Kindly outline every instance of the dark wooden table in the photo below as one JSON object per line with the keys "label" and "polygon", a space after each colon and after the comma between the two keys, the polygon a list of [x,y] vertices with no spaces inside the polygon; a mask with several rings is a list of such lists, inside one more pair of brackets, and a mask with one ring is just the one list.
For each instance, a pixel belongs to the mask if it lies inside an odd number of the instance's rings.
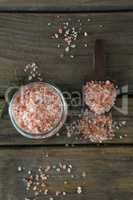
{"label": "dark wooden table", "polygon": [[[96,39],[101,39],[105,41],[105,52],[106,60],[105,75],[107,79],[115,80],[119,86],[128,84],[129,88],[128,95],[128,115],[124,115],[113,108],[113,116],[114,120],[127,121],[127,125],[116,132],[116,136],[112,141],[108,141],[100,145],[82,140],[76,140],[75,137],[68,138],[64,127],[60,132],[60,136],[56,136],[46,140],[33,140],[24,138],[12,127],[6,107],[4,113],[0,121],[0,200],[24,200],[25,196],[24,186],[20,181],[21,176],[17,171],[17,166],[25,166],[33,169],[40,165],[46,165],[48,162],[52,164],[65,160],[72,163],[75,169],[74,174],[76,178],[69,182],[67,189],[67,195],[64,197],[55,197],[55,199],[65,199],[70,200],[74,199],[87,200],[133,200],[133,100],[132,98],[133,90],[133,5],[132,1],[118,0],[100,1],[82,0],[77,0],[72,3],[68,1],[22,0],[4,0],[0,2],[0,97],[2,102],[4,95],[7,88],[22,81],[25,77],[24,70],[24,66],[28,63],[37,62],[46,81],[51,81],[60,87],[62,91],[66,90],[71,92],[75,90],[81,91],[82,85],[85,79],[91,80],[91,74],[94,70],[93,63],[94,43]],[[74,57],[72,60],[68,55],[60,59],[60,54],[64,51],[63,48],[57,49],[58,41],[51,39],[51,34],[57,31],[59,24],[69,19],[70,17],[74,25],[80,19],[83,26],[83,30],[89,34],[86,38],[82,37],[77,42],[78,47],[73,51]],[[63,178],[58,180],[58,176],[53,171],[52,180],[52,189],[53,194]],[[83,191],[80,195],[76,193],[74,188],[78,184],[83,187]],[[87,177],[83,180],[79,174],[86,170]],[[117,107],[121,106],[122,96],[117,99]],[[49,154],[48,160],[42,158],[42,154]],[[83,46],[85,43],[89,44],[87,48]],[[40,199],[50,199],[47,197],[40,197]],[[121,138],[125,133],[128,137]],[[49,28],[48,24],[49,22],[53,24]]]}

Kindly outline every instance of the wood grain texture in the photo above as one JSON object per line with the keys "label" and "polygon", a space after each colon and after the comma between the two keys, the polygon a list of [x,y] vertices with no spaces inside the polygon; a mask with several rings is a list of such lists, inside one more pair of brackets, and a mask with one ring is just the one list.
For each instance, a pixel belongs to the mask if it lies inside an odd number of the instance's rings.
{"label": "wood grain texture", "polygon": [[0,3],[0,10],[3,11],[47,11],[45,12],[51,11],[55,12],[56,11],[61,11],[61,12],[65,11],[69,12],[74,11],[110,11],[115,10],[113,11],[120,10],[133,10],[133,2],[129,0],[100,0],[102,1],[94,0],[76,0],[72,2],[71,0],[66,0],[68,1],[62,0],[49,0],[51,1],[45,0],[18,0],[20,1],[14,0],[1,0]]}
{"label": "wood grain texture", "polygon": [[[50,195],[46,199],[51,196],[55,197],[54,194],[57,190],[63,191],[64,189],[68,194],[64,197],[58,197],[58,199],[65,199],[89,200],[87,199],[96,200],[111,200],[109,199],[126,200],[124,199],[132,200],[133,190],[133,175],[132,171],[133,165],[133,148],[73,148],[67,149],[61,148],[47,148],[49,149],[41,148],[36,148],[14,149],[5,149],[1,149],[0,154],[0,199],[13,200],[24,199],[26,193],[24,188],[24,184],[22,180],[26,173],[25,171],[21,172],[17,172],[18,165],[26,168],[26,172],[29,169],[34,172],[40,166],[44,167],[48,165],[54,165],[58,166],[59,162],[63,162],[71,164],[73,166],[72,173],[75,176],[72,180],[69,173],[58,173],[53,168],[50,172],[50,185],[49,183],[50,191]],[[76,186],[81,186],[83,191],[80,195],[76,193]],[[65,179],[69,182],[64,188],[63,183]],[[82,178],[82,172],[86,172],[86,178]],[[39,200],[45,199],[42,195],[42,197],[36,199]],[[45,156],[47,153],[49,156],[47,159]]]}
{"label": "wood grain texture", "polygon": [[[36,140],[28,139],[20,135],[13,127],[10,120],[8,115],[6,114],[4,115],[2,119],[0,119],[0,145],[48,145],[48,146],[55,145],[63,145],[70,144],[68,145],[86,144],[90,144],[91,142],[87,140],[81,139],[81,137],[77,137],[75,131],[74,136],[73,136],[69,138],[67,136],[67,131],[65,127],[69,125],[75,118],[76,120],[75,113],[77,111],[73,112],[72,113],[70,109],[69,114],[67,121],[64,126],[59,132],[59,136],[53,136],[52,138],[40,140]],[[133,117],[133,99],[129,97],[128,108],[128,115],[124,115],[116,110],[115,107],[112,111],[113,120],[119,122],[125,121],[127,122],[126,126],[123,127],[118,130],[114,131],[116,136],[112,139],[114,140],[104,142],[104,144],[133,144],[133,123],[132,125]],[[118,99],[116,104],[117,108],[121,108],[121,104],[122,100]],[[121,140],[120,136],[124,137]],[[128,135],[125,138],[124,135]]]}
{"label": "wood grain texture", "polygon": [[[48,81],[50,80],[56,84],[66,85],[75,88],[81,88],[82,83],[86,75],[90,80],[91,78],[93,64],[94,42],[97,39],[101,39],[105,40],[106,71],[106,77],[115,80],[120,85],[129,84],[129,92],[133,92],[133,28],[132,24],[133,20],[133,13],[102,13],[80,14],[61,14],[59,18],[57,14],[31,14],[27,13],[23,14],[2,14],[1,12],[0,17],[0,92],[0,96],[4,95],[6,88],[16,81],[21,80],[25,77],[24,72],[24,65],[31,62],[37,62],[41,69],[44,79]],[[52,34],[56,32],[60,26],[64,21],[68,21],[68,18],[71,18],[70,26],[74,26],[79,23],[76,21],[80,18],[82,25],[82,33],[76,42],[77,46],[69,55],[65,55],[63,59],[60,58],[60,54],[64,53],[64,45],[58,50],[57,45],[62,41],[51,39]],[[83,37],[84,31],[88,32],[88,37]],[[71,53],[75,56],[73,60],[69,57]],[[86,42],[88,44],[88,48],[83,47]],[[49,27],[48,25],[49,21],[53,24]],[[92,20],[88,23],[88,19]]]}

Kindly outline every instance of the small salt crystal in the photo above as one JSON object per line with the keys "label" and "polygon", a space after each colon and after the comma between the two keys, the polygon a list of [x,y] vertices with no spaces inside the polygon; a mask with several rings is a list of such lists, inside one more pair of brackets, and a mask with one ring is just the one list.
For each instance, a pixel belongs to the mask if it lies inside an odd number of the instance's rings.
{"label": "small salt crystal", "polygon": [[59,37],[57,33],[55,33],[55,38],[58,38]]}
{"label": "small salt crystal", "polygon": [[60,168],[57,168],[56,171],[59,172],[61,171]]}
{"label": "small salt crystal", "polygon": [[20,166],[18,166],[18,171],[21,172],[22,171],[22,167]]}
{"label": "small salt crystal", "polygon": [[69,163],[69,168],[73,169],[72,168],[72,165],[70,164]]}
{"label": "small salt crystal", "polygon": [[48,158],[48,154],[46,153],[45,157]]}
{"label": "small salt crystal", "polygon": [[62,28],[59,28],[58,31],[61,35],[63,32]]}
{"label": "small salt crystal", "polygon": [[31,171],[29,169],[28,174],[31,175]]}
{"label": "small salt crystal", "polygon": [[72,43],[71,48],[75,48],[76,46],[77,45],[73,44]]}
{"label": "small salt crystal", "polygon": [[69,183],[66,181],[64,181],[64,184],[67,185]]}
{"label": "small salt crystal", "polygon": [[58,133],[55,135],[58,137],[61,135]]}
{"label": "small salt crystal", "polygon": [[65,164],[61,167],[65,170],[66,169],[66,165]]}
{"label": "small salt crystal", "polygon": [[84,44],[85,47],[89,46],[87,45],[89,44]]}
{"label": "small salt crystal", "polygon": [[82,189],[79,185],[77,188],[77,193],[80,194],[82,193]]}
{"label": "small salt crystal", "polygon": [[84,32],[84,36],[87,37],[88,33],[86,32]]}
{"label": "small salt crystal", "polygon": [[84,177],[86,177],[86,173],[84,172],[82,172],[82,177],[86,178]]}
{"label": "small salt crystal", "polygon": [[69,52],[70,48],[68,47],[66,47],[65,50],[67,52]]}
{"label": "small salt crystal", "polygon": [[44,194],[47,195],[48,193],[48,189],[45,189]]}
{"label": "small salt crystal", "polygon": [[100,28],[103,28],[103,25],[99,25]]}
{"label": "small salt crystal", "polygon": [[28,80],[32,80],[32,76],[30,76],[29,75]]}
{"label": "small salt crystal", "polygon": [[50,197],[49,200],[54,200],[54,198],[52,197]]}
{"label": "small salt crystal", "polygon": [[48,172],[51,168],[52,167],[48,166],[45,168],[45,172]]}
{"label": "small salt crystal", "polygon": [[34,194],[36,195],[34,196],[38,196],[39,194],[40,193],[36,191]]}
{"label": "small salt crystal", "polygon": [[48,26],[51,26],[51,22],[48,22]]}
{"label": "small salt crystal", "polygon": [[88,22],[90,22],[92,20],[88,18]]}
{"label": "small salt crystal", "polygon": [[59,48],[62,46],[59,44],[56,46]]}
{"label": "small salt crystal", "polygon": [[70,58],[74,58],[74,56],[72,55],[70,55]]}
{"label": "small salt crystal", "polygon": [[34,186],[33,189],[33,191],[36,191],[37,187],[38,186]]}
{"label": "small salt crystal", "polygon": [[59,196],[60,192],[58,191],[56,191],[55,195],[58,196]]}
{"label": "small salt crystal", "polygon": [[29,198],[25,198],[24,200],[31,200]]}
{"label": "small salt crystal", "polygon": [[66,192],[61,193],[63,194],[64,197],[66,194]]}
{"label": "small salt crystal", "polygon": [[123,136],[120,136],[120,139],[123,139]]}
{"label": "small salt crystal", "polygon": [[72,173],[71,178],[74,178],[74,175]]}
{"label": "small salt crystal", "polygon": [[126,125],[126,121],[122,121],[122,125]]}
{"label": "small salt crystal", "polygon": [[71,168],[69,168],[67,169],[68,173],[71,173]]}

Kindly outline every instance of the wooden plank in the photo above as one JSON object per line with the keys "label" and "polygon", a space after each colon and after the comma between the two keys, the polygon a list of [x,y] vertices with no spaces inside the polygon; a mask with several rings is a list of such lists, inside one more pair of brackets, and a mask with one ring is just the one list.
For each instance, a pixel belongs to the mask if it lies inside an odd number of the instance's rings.
{"label": "wooden plank", "polygon": [[[67,145],[86,144],[90,144],[91,142],[87,140],[82,139],[81,140],[79,136],[78,139],[75,132],[73,137],[67,137],[67,131],[65,127],[70,125],[70,123],[76,118],[75,114],[76,110],[75,108],[74,112],[69,111],[70,115],[69,113],[68,119],[66,123],[63,128],[59,131],[59,137],[58,135],[48,139],[38,140],[33,140],[25,138],[18,133],[13,127],[11,123],[8,115],[4,115],[4,116],[0,121],[0,145],[48,145]],[[114,108],[112,112],[113,116],[113,120],[119,122],[125,121],[127,122],[126,126],[123,127],[118,130],[115,131],[115,138],[112,139],[114,140],[104,142],[104,144],[133,144],[133,123],[132,125],[133,117],[133,99],[129,97],[128,108],[128,115],[125,115],[121,113]],[[122,100],[118,99],[116,104],[117,108],[121,108],[121,101]],[[123,136],[127,135],[127,137]],[[120,137],[122,136],[123,138]]]}
{"label": "wooden plank", "polygon": [[16,1],[18,0],[1,0],[0,3],[0,10],[3,11],[27,11],[62,11],[60,12],[65,11],[69,12],[74,11],[110,11],[115,10],[113,11],[120,10],[133,10],[133,2],[129,0],[111,0],[105,1],[107,0],[101,0],[100,2],[97,0],[76,0],[72,2],[71,0],[66,1],[64,0],[50,0],[52,1],[44,0],[22,0]]}
{"label": "wooden plank", "polygon": [[[56,191],[66,191],[66,196],[62,197],[59,196],[58,199],[68,199],[70,200],[75,199],[79,200],[83,199],[100,200],[114,199],[121,200],[126,200],[124,199],[132,200],[133,192],[133,175],[132,171],[133,167],[133,148],[125,148],[72,148],[68,149],[60,148],[52,148],[47,149],[43,148],[11,149],[1,149],[0,154],[0,199],[13,200],[23,199],[27,196],[30,197],[29,193],[25,192],[25,188],[24,183],[22,180],[26,175],[28,170],[32,170],[33,174],[41,165],[44,169],[48,165],[52,166],[55,165],[57,169],[60,161],[66,164],[71,164],[73,168],[71,173],[63,172],[58,172],[54,169],[50,170],[49,175],[49,183],[48,188],[50,188],[50,195],[38,197],[37,199],[40,200],[44,198],[49,199],[49,197],[53,197],[56,199],[55,195],[54,195]],[[82,194],[77,194],[76,189],[78,186],[82,186]],[[21,172],[17,171],[18,166],[26,167],[26,170]],[[84,179],[82,176],[83,171],[86,173],[86,177]],[[64,186],[64,180],[68,182],[67,186]],[[71,174],[73,174],[75,178],[71,179]],[[48,159],[44,156],[48,153]]]}
{"label": "wooden plank", "polygon": [[[50,80],[56,84],[66,85],[70,88],[80,88],[87,75],[88,80],[92,78],[92,73],[94,46],[95,39],[101,39],[105,40],[106,71],[106,77],[114,80],[121,85],[126,83],[129,84],[129,92],[133,92],[133,28],[132,24],[133,18],[133,13],[101,13],[79,14],[61,14],[60,17],[56,14],[32,14],[28,13],[22,14],[2,14],[1,12],[0,17],[0,91],[0,95],[3,96],[7,88],[14,82],[21,81],[25,78],[24,69],[25,64],[32,62],[37,62],[41,69],[43,76],[46,81]],[[51,37],[58,29],[63,22],[67,21],[71,19],[70,26],[78,26],[79,22],[77,22],[80,18],[82,25],[82,32],[79,38],[76,42],[77,48],[67,55],[66,55],[61,60],[60,54],[64,53],[64,43],[60,49],[57,48],[58,43],[62,43],[61,39],[57,40],[51,39]],[[88,37],[83,37],[84,31],[88,32]],[[71,53],[74,54],[74,59],[69,58]],[[84,44],[88,44],[88,48],[84,48]],[[51,26],[47,26],[50,21]],[[87,22],[89,18],[91,22]]]}

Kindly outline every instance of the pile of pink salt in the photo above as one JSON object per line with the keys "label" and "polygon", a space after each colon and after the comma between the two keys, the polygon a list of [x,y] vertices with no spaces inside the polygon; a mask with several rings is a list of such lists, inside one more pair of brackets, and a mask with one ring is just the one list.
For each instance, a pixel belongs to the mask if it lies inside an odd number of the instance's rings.
{"label": "pile of pink salt", "polygon": [[31,84],[23,87],[19,93],[16,96],[13,103],[13,114],[17,124],[20,128],[28,133],[33,134],[44,134],[50,131],[57,126],[61,119],[63,110],[62,112],[63,107],[61,99],[59,95],[55,89],[46,84],[36,83],[35,84]]}

